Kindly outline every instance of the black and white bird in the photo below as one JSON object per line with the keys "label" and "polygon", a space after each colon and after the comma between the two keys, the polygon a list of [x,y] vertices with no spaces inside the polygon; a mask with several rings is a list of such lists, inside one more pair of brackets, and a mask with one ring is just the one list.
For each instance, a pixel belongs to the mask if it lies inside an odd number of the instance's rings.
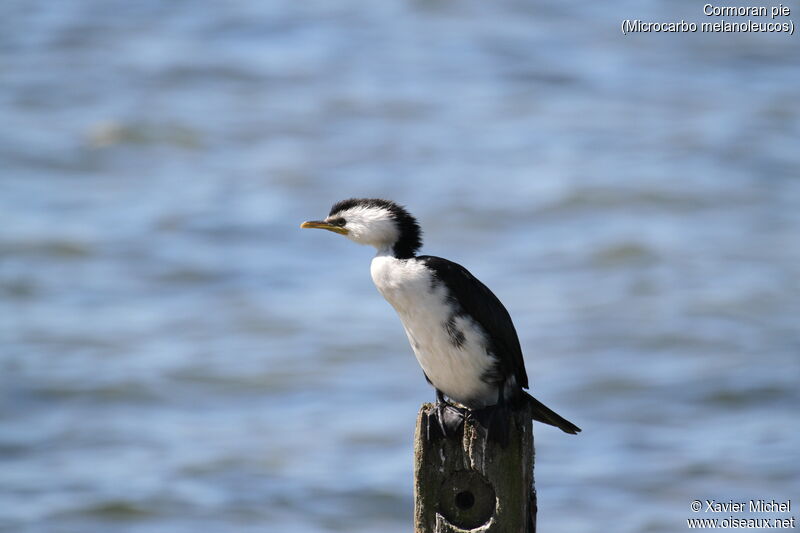
{"label": "black and white bird", "polygon": [[580,429],[525,392],[528,380],[518,336],[508,311],[492,292],[461,265],[439,257],[415,254],[422,245],[421,230],[415,218],[401,205],[382,199],[349,199],[334,204],[325,220],[303,222],[301,227],[325,229],[345,236],[356,243],[374,246],[378,251],[371,263],[371,276],[378,290],[398,313],[412,348],[428,382],[436,389],[438,424],[445,435],[455,431],[463,420],[458,418],[459,409],[446,402],[444,397],[476,413],[490,413],[486,419],[490,438],[496,425],[498,434],[494,437],[503,442],[508,412],[497,414],[501,410],[517,409],[526,404],[531,406],[534,420],[555,426],[568,433],[576,434]]}

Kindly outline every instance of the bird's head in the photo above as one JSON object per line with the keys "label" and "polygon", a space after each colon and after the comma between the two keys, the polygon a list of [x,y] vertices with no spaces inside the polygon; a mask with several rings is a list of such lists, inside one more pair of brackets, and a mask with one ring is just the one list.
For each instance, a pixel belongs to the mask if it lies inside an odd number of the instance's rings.
{"label": "bird's head", "polygon": [[315,228],[324,229],[341,234],[358,243],[373,246],[380,251],[387,251],[399,258],[413,257],[422,244],[420,228],[415,218],[401,206],[391,201],[379,199],[348,199],[334,204],[325,220],[307,221],[301,224],[301,228]]}

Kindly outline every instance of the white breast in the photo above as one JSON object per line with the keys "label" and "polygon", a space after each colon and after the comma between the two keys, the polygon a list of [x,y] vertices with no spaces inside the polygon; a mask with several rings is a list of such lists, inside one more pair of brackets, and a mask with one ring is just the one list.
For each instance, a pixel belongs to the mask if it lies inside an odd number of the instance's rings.
{"label": "white breast", "polygon": [[[428,378],[436,388],[453,400],[473,408],[494,404],[497,399],[497,389],[481,379],[494,363],[494,359],[486,350],[486,340],[479,325],[466,316],[453,316],[454,307],[449,303],[446,287],[440,283],[436,284],[431,272],[422,261],[414,259],[398,259],[389,255],[378,255],[371,262],[371,274],[376,287],[398,313],[417,359]],[[464,334],[463,342],[456,346],[446,328],[447,320],[454,319],[455,327]]]}

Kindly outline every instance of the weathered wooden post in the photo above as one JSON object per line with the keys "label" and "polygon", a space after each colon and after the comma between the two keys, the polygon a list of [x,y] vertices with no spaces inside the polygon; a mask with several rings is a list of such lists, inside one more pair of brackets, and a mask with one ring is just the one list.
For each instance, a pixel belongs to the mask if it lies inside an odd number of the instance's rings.
{"label": "weathered wooden post", "polygon": [[461,432],[454,436],[429,440],[426,436],[429,424],[436,424],[435,419],[429,420],[434,405],[427,403],[419,411],[415,435],[415,482],[414,486],[415,506],[415,533],[535,533],[537,508],[533,474],[534,447],[530,409],[525,408],[511,415],[508,447],[504,448],[493,442],[485,442],[485,430],[472,418],[468,417]]}

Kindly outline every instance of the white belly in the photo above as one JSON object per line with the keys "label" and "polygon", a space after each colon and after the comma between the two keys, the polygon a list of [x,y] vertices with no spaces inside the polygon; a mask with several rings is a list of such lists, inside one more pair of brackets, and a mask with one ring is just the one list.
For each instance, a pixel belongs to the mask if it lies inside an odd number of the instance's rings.
{"label": "white belly", "polygon": [[[435,285],[430,272],[423,263],[414,259],[402,260],[389,256],[379,255],[373,259],[371,266],[372,278],[377,288],[399,315],[418,362],[433,385],[451,399],[472,408],[477,408],[496,403],[497,397],[497,388],[482,379],[494,364],[494,357],[486,351],[486,341],[479,326],[466,316],[453,316],[453,306],[448,302],[447,288],[441,283]],[[451,319],[451,332],[453,327],[464,335],[460,342],[455,343],[446,326]]]}

